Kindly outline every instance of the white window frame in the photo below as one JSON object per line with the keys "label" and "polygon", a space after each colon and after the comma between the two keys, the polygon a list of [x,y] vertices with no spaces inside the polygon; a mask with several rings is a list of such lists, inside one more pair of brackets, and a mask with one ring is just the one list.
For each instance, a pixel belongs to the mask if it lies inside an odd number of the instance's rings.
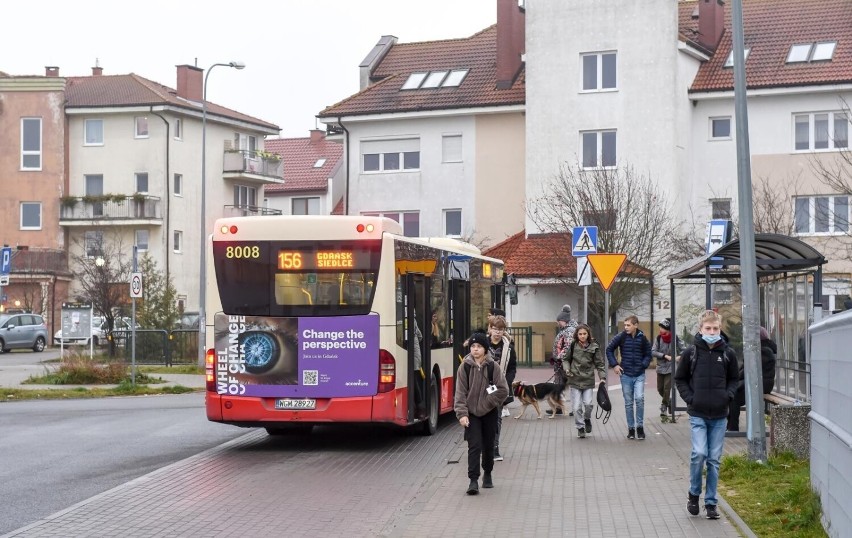
{"label": "white window frame", "polygon": [[[104,146],[104,119],[86,119],[84,123],[84,146]],[[97,122],[100,123],[100,141],[94,141],[90,142],[89,139],[90,122],[93,123]]]}
{"label": "white window frame", "polygon": [[248,209],[249,208],[257,207],[258,193],[256,187],[245,185],[236,184],[234,187],[234,206],[238,208]]}
{"label": "white window frame", "polygon": [[[42,202],[20,202],[20,230],[41,230],[43,225]],[[24,224],[24,206],[36,206],[38,209],[38,224],[34,226],[28,226]]]}
{"label": "white window frame", "polygon": [[[135,172],[134,175],[134,188],[136,193],[141,193],[146,194],[150,192],[150,183],[149,185],[150,177],[147,172]],[[140,176],[145,176],[146,189],[140,189],[139,187]]]}
{"label": "white window frame", "polygon": [[[388,173],[397,173],[416,172],[420,171],[420,150],[413,152],[385,152],[376,154],[372,153],[362,154],[362,173],[365,174]],[[364,170],[365,155],[379,155],[379,166],[378,170]],[[397,155],[399,160],[400,166],[399,168],[385,169],[385,155]],[[405,168],[405,158],[406,154],[418,154],[418,168]]]}
{"label": "white window frame", "polygon": [[182,246],[183,232],[179,230],[174,230],[173,237],[173,253],[182,253]]}
{"label": "white window frame", "polygon": [[[723,66],[725,68],[732,68],[734,64],[733,61],[733,56],[734,52],[732,48]],[[744,49],[744,62],[746,62],[750,52],[750,47]]]}
{"label": "white window frame", "polygon": [[[103,246],[103,231],[86,231],[84,234],[84,255],[86,258],[93,259],[104,255]],[[99,247],[96,249],[93,247]]]}
{"label": "white window frame", "polygon": [[[849,206],[852,201],[852,197],[841,194],[826,194],[822,195],[802,196],[794,197],[793,204],[793,216],[794,220],[793,233],[798,236],[818,236],[847,235],[851,230],[849,220]],[[816,231],[816,211],[818,199],[827,199],[826,217],[828,220],[828,231]],[[837,198],[846,198],[846,230],[838,229],[838,220],[835,214],[835,206]],[[799,231],[798,220],[799,222],[798,203],[800,200],[808,200],[808,231]]]}
{"label": "white window frame", "polygon": [[[603,169],[612,169],[617,167],[618,157],[618,150],[617,129],[603,129],[601,130],[592,130],[580,131],[580,152],[579,150],[581,168],[586,170]],[[615,133],[615,164],[603,165],[603,134]],[[596,147],[595,164],[591,166],[587,166],[584,160],[585,158],[584,147],[586,134],[596,134]]]}
{"label": "white window frame", "polygon": [[181,196],[182,198],[183,174],[175,173],[173,175],[173,184],[172,191],[175,196]]}
{"label": "white window frame", "polygon": [[791,64],[798,63],[821,62],[831,61],[837,45],[837,41],[823,41],[812,43],[798,43],[791,45],[786,58],[786,63]]}
{"label": "white window frame", "polygon": [[[150,235],[149,230],[145,229],[136,229],[134,235],[134,244],[137,248],[138,251],[148,251],[150,242]],[[140,234],[144,234],[144,243],[140,241]]]}
{"label": "white window frame", "polygon": [[[291,215],[317,215],[321,214],[320,209],[320,197],[295,197],[291,199]],[[295,209],[296,202],[305,204],[305,213],[296,213]],[[315,203],[315,212],[311,212],[311,206]]]}
{"label": "white window frame", "polygon": [[[454,133],[450,134],[446,134],[442,135],[442,163],[459,163],[463,162],[463,135],[460,133]],[[456,157],[450,152],[448,150],[448,143],[456,143],[456,140],[458,145],[458,156]]]}
{"label": "white window frame", "polygon": [[[462,208],[455,208],[451,209],[443,209],[443,234],[448,237],[459,238],[462,236],[463,229]],[[448,218],[451,213],[457,213],[459,220],[459,234],[453,234],[449,233],[448,228]]]}
{"label": "white window frame", "polygon": [[[733,132],[733,121],[731,116],[721,116],[717,117],[709,117],[709,127],[708,140],[713,141],[731,140]],[[728,121],[728,136],[714,136],[714,125],[719,121]]]}
{"label": "white window frame", "polygon": [[174,128],[174,140],[182,140],[183,129],[182,118],[176,118]]}
{"label": "white window frame", "polygon": [[144,139],[149,138],[149,125],[147,116],[138,116],[134,118],[135,134],[135,139]]}
{"label": "white window frame", "polygon": [[[42,171],[43,159],[42,153],[43,149],[43,125],[42,118],[38,117],[22,117],[20,124],[21,128],[20,143],[21,152],[20,167],[20,171]],[[33,121],[38,122],[38,150],[24,150],[25,124]],[[39,161],[37,166],[25,166],[25,157],[30,157],[37,156]]]}
{"label": "white window frame", "polygon": [[[361,212],[361,216],[372,216],[389,218],[399,223],[403,228],[403,235],[410,237],[419,237],[420,227],[420,211],[385,211],[379,212],[375,211],[371,212],[367,211],[368,212]],[[412,215],[412,214],[417,216],[417,228],[418,234],[414,235],[410,235],[406,232],[405,215]]]}
{"label": "white window frame", "polygon": [[[849,116],[843,111],[821,111],[817,112],[796,113],[792,114],[792,147],[794,153],[822,152],[841,151],[850,149],[849,138],[852,131],[852,126]],[[816,148],[815,116],[828,115],[828,147],[824,148]],[[797,118],[808,117],[808,147],[800,149],[796,147],[797,143],[797,134],[796,130],[797,122]],[[837,141],[835,135],[836,121],[842,121],[840,117],[846,118],[846,138],[845,145],[835,145]]]}
{"label": "white window frame", "polygon": [[[580,74],[579,87],[581,93],[592,93],[611,92],[618,91],[618,56],[617,51],[613,50],[603,51],[580,53]],[[604,69],[603,64],[604,56],[613,56],[615,59],[615,86],[603,88]],[[589,57],[596,57],[596,75],[595,86],[592,88],[585,88],[585,59]]]}

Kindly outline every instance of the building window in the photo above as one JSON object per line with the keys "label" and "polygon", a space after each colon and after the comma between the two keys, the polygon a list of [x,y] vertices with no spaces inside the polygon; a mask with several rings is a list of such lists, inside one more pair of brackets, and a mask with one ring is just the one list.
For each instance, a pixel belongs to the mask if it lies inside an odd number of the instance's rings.
{"label": "building window", "polygon": [[174,137],[177,141],[182,139],[182,119],[178,118],[175,119],[174,130]]}
{"label": "building window", "polygon": [[149,243],[149,230],[135,230],[135,245],[139,251],[147,251]]}
{"label": "building window", "polygon": [[611,210],[589,210],[583,212],[583,224],[586,226],[595,226],[598,228],[598,232],[609,232],[616,231],[617,219],[617,215],[615,210],[609,209]]}
{"label": "building window", "polygon": [[318,215],[320,212],[320,197],[305,197],[301,198],[292,198],[292,215]]}
{"label": "building window", "polygon": [[42,122],[41,118],[21,118],[21,170],[41,170],[42,166]]}
{"label": "building window", "polygon": [[173,234],[173,251],[176,253],[182,253],[182,241],[183,231],[175,230]]}
{"label": "building window", "polygon": [[148,118],[143,116],[144,117],[135,117],[135,138],[149,138]]}
{"label": "building window", "polygon": [[234,133],[234,144],[236,149],[242,151],[247,152],[248,156],[253,156],[257,150],[257,140],[255,136],[242,134],[243,133]]}
{"label": "building window", "polygon": [[362,172],[393,172],[403,170],[407,171],[420,170],[420,139],[396,139],[394,140],[373,140],[361,142],[362,166]]}
{"label": "building window", "polygon": [[250,207],[257,207],[257,190],[255,187],[251,187],[240,185],[234,185],[234,206],[243,208]]}
{"label": "building window", "polygon": [[801,63],[817,61],[828,61],[832,60],[834,51],[836,46],[836,41],[831,42],[811,43],[795,44],[791,46],[786,61],[788,63]]}
{"label": "building window", "polygon": [[462,214],[461,209],[448,209],[444,211],[444,232],[445,236],[458,237],[462,236],[462,220],[461,218]]}
{"label": "building window", "polygon": [[795,214],[795,232],[802,235],[815,234],[846,234],[849,230],[849,196],[812,196],[810,197],[796,197],[794,206]]}
{"label": "building window", "polygon": [[21,207],[20,216],[20,230],[40,230],[42,226],[41,213],[42,206],[40,202],[22,202],[20,206]]}
{"label": "building window", "polygon": [[581,132],[581,146],[582,164],[583,168],[603,168],[616,166],[616,130],[609,130],[607,131],[591,131]]}
{"label": "building window", "polygon": [[103,255],[103,232],[99,231],[86,231],[84,237],[84,242],[85,254],[87,258],[95,258]]}
{"label": "building window", "polygon": [[[85,185],[85,196],[101,196],[104,194],[103,179],[103,174],[92,174],[90,175],[84,175]],[[98,217],[103,215],[103,202],[92,202],[91,204],[93,216]]]}
{"label": "building window", "polygon": [[446,163],[457,162],[462,162],[462,135],[442,135],[442,162]]}
{"label": "building window", "polygon": [[582,86],[582,91],[594,91],[613,90],[617,88],[617,56],[616,52],[599,52],[597,53],[581,54]]}
{"label": "building window", "polygon": [[711,209],[712,219],[731,219],[731,199],[716,199],[714,200],[710,200],[711,204]]}
{"label": "building window", "polygon": [[141,193],[147,193],[149,188],[148,181],[148,173],[135,173],[135,180],[136,192]]}
{"label": "building window", "polygon": [[850,122],[848,116],[842,112],[824,112],[820,113],[800,114],[794,115],[794,150],[799,151],[845,149],[849,148],[849,130]]}
{"label": "building window", "polygon": [[175,173],[173,181],[173,193],[177,196],[182,196],[182,174]]}
{"label": "building window", "polygon": [[469,71],[468,69],[458,69],[450,71],[443,70],[430,72],[418,72],[412,73],[401,87],[402,90],[407,90],[446,87],[457,87],[462,83]]}
{"label": "building window", "polygon": [[710,138],[717,140],[727,140],[731,139],[731,117],[719,117],[717,118],[710,118]]}
{"label": "building window", "polygon": [[379,216],[391,219],[402,224],[404,236],[411,237],[419,237],[420,232],[419,223],[419,212],[414,211],[412,212],[366,212],[360,213],[364,216]]}
{"label": "building window", "polygon": [[[723,67],[728,68],[732,68],[734,64],[733,61],[733,50],[731,50],[727,58]],[[744,48],[744,62],[746,62],[750,52],[750,48]]]}
{"label": "building window", "polygon": [[86,119],[84,127],[85,132],[84,139],[84,145],[89,146],[101,146],[104,144],[103,121],[102,119]]}
{"label": "building window", "polygon": [[321,168],[326,163],[327,159],[325,158],[319,158],[314,164],[313,168]]}

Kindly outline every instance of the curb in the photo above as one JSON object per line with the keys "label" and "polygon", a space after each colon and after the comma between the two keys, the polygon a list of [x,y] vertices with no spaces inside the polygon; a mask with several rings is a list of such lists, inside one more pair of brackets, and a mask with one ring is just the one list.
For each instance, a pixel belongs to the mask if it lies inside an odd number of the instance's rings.
{"label": "curb", "polygon": [[736,527],[741,534],[747,538],[758,538],[757,536],[740,517],[736,512],[718,492],[717,494],[718,505],[732,524]]}

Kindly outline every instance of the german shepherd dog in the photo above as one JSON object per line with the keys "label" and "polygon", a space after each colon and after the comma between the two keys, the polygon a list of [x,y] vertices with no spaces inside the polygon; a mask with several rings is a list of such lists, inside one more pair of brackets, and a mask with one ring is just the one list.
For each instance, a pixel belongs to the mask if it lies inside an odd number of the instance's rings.
{"label": "german shepherd dog", "polygon": [[537,419],[542,419],[542,413],[539,404],[539,400],[546,400],[554,412],[547,417],[551,419],[555,418],[557,409],[561,409],[563,414],[567,415],[566,407],[562,397],[562,393],[565,389],[566,381],[563,373],[555,375],[554,382],[547,382],[527,385],[520,381],[514,381],[512,385],[512,394],[521,401],[523,405],[520,412],[512,418],[520,419],[524,414],[528,406],[532,405],[535,409],[537,413]]}

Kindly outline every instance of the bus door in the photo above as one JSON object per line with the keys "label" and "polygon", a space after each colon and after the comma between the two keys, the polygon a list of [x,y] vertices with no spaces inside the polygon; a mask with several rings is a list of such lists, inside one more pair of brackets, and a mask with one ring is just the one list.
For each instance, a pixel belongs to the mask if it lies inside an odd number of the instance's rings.
{"label": "bus door", "polygon": [[470,281],[454,279],[450,281],[450,326],[454,352],[453,371],[454,378],[459,366],[466,353],[465,349],[463,344],[470,335],[471,330],[470,323]]}
{"label": "bus door", "polygon": [[[412,422],[418,413],[422,416],[429,413],[431,393],[428,389],[432,371],[430,346],[426,344],[426,340],[431,330],[431,306],[429,300],[429,291],[431,287],[431,278],[421,274],[406,273],[403,277],[404,301],[406,326],[404,331],[407,351],[408,377],[408,421]],[[416,359],[419,353],[420,360]]]}

